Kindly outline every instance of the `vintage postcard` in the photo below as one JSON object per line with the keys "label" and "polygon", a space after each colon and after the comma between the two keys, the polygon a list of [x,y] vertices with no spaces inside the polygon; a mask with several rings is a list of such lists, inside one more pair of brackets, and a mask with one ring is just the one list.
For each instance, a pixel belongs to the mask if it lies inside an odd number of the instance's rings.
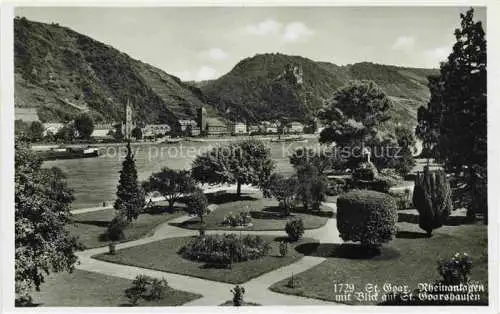
{"label": "vintage postcard", "polygon": [[32,6],[19,4],[10,8],[12,14],[1,31],[10,33],[13,97],[12,182],[13,269],[11,306],[12,310],[75,307],[127,307],[139,311],[145,307],[255,307],[253,311],[267,311],[266,306],[323,306],[334,312],[368,305],[378,312],[432,305],[449,309],[494,312],[496,270],[491,264],[488,228],[496,225],[488,205],[487,78],[487,5],[409,6],[405,5],[377,6],[282,6]]}

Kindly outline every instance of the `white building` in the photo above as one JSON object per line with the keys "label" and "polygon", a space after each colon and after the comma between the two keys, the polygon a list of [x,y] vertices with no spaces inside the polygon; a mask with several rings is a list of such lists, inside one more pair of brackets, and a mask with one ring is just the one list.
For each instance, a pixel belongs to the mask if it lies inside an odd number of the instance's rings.
{"label": "white building", "polygon": [[64,127],[64,124],[62,123],[44,123],[43,125],[44,129],[43,136],[47,136],[47,134],[51,134],[55,135],[58,131]]}
{"label": "white building", "polygon": [[288,133],[303,133],[304,131],[304,126],[302,123],[298,122],[290,122],[287,128]]}
{"label": "white building", "polygon": [[237,122],[233,124],[232,133],[235,134],[247,134],[247,125],[245,123]]}
{"label": "white building", "polygon": [[143,128],[142,133],[143,131],[143,137],[163,136],[170,132],[171,131],[171,127],[167,124],[148,124]]}

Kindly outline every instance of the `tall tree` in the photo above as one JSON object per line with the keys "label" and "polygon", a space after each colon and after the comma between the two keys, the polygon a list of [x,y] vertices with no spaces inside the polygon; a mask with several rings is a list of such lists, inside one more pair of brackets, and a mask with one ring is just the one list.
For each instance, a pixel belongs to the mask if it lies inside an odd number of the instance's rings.
{"label": "tall tree", "polygon": [[34,287],[38,291],[44,280],[44,276],[52,272],[71,271],[77,259],[73,251],[78,248],[76,239],[70,235],[65,226],[70,222],[70,206],[73,199],[72,193],[66,183],[64,175],[59,168],[42,169],[42,160],[30,150],[26,144],[16,141],[15,146],[15,289],[17,305],[28,305],[31,301],[30,293]]}
{"label": "tall tree", "polygon": [[184,194],[193,192],[196,186],[194,181],[191,176],[189,171],[183,170],[176,170],[165,167],[159,172],[153,173],[147,181],[143,182],[143,187],[146,192],[151,192],[155,191],[161,193],[169,203],[169,209],[173,209],[175,202],[179,201]]}
{"label": "tall tree", "polygon": [[144,193],[137,181],[137,171],[134,158],[129,141],[127,144],[127,154],[122,164],[122,169],[120,172],[120,177],[117,192],[117,198],[114,204],[114,208],[125,216],[128,222],[130,222],[138,217],[145,205],[145,200]]}
{"label": "tall tree", "polygon": [[456,42],[451,53],[446,61],[441,64],[439,80],[435,82],[436,88],[431,88],[431,102],[421,120],[421,124],[431,125],[431,129],[436,129],[436,121],[439,121],[439,134],[436,141],[436,157],[443,162],[447,170],[453,172],[461,189],[462,195],[459,199],[464,200],[468,210],[468,218],[473,219],[477,211],[483,211],[487,222],[487,207],[486,194],[487,180],[486,176],[487,158],[487,93],[486,80],[487,74],[486,45],[485,34],[481,22],[472,20],[474,11],[471,7],[465,14],[461,14],[461,27],[455,30]]}
{"label": "tall tree", "polygon": [[93,120],[89,114],[83,113],[76,117],[74,123],[75,128],[81,138],[85,139],[89,139],[94,129],[94,124]]}
{"label": "tall tree", "polygon": [[373,162],[379,169],[394,163],[394,155],[386,153],[388,148],[397,148],[397,140],[393,132],[387,132],[387,122],[390,117],[389,110],[392,105],[389,99],[381,89],[373,81],[354,81],[337,91],[333,97],[333,101],[328,104],[319,115],[327,126],[320,134],[320,142],[325,144],[336,143],[335,148],[347,167],[354,168],[362,159],[361,152],[368,146],[372,152]]}
{"label": "tall tree", "polygon": [[192,168],[192,175],[198,182],[214,184],[226,183],[237,184],[237,195],[241,195],[241,184],[252,184],[258,186],[262,186],[269,178],[274,167],[274,165],[269,148],[263,142],[255,140],[247,140],[240,143],[233,144],[226,146],[216,147],[211,151],[199,156],[194,160]]}

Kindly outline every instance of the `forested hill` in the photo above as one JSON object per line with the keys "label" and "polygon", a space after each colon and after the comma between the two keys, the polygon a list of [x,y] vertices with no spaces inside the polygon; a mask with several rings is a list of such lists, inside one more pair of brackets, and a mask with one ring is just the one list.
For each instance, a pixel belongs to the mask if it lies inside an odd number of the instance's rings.
{"label": "forested hill", "polygon": [[114,48],[64,27],[54,24],[47,24],[30,21],[24,18],[16,18],[14,23],[15,77],[15,107],[36,108],[41,121],[62,121],[70,119],[82,110],[88,110],[97,121],[122,121],[124,116],[124,105],[129,98],[133,104],[137,119],[146,122],[173,122],[174,119],[193,118],[196,113],[196,109],[204,103],[204,97],[199,89],[187,84],[157,68],[134,59]]}
{"label": "forested hill", "polygon": [[200,86],[204,93],[221,112],[227,112],[231,115],[245,118],[250,121],[279,119],[285,117],[306,121],[312,117],[322,105],[330,99],[336,90],[351,80],[373,80],[384,90],[394,103],[392,110],[394,121],[415,123],[417,108],[428,100],[427,76],[439,72],[435,69],[422,69],[398,67],[365,62],[344,66],[339,66],[326,62],[317,62],[303,57],[280,54],[261,54],[240,61],[230,72],[216,80],[206,82]]}

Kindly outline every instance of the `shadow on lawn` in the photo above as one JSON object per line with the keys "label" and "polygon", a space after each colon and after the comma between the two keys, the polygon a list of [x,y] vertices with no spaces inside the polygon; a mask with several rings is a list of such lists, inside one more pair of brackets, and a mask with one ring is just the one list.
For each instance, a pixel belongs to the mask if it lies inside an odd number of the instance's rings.
{"label": "shadow on lawn", "polygon": [[[303,207],[299,207],[291,211],[292,214],[306,214],[321,217],[333,218],[336,217],[335,213],[331,210],[322,210],[318,211],[306,210],[305,211]],[[263,209],[261,213],[268,213],[276,215],[275,219],[284,218],[288,218],[291,216],[284,216],[282,212],[284,211],[278,206],[270,206]]]}
{"label": "shadow on lawn", "polygon": [[[399,212],[398,215],[398,222],[405,222],[413,224],[418,224],[419,222],[419,215],[410,213],[405,213]],[[446,221],[443,225],[450,226],[456,226],[464,224],[466,224],[466,217],[464,216],[449,216]]]}
{"label": "shadow on lawn", "polygon": [[398,251],[389,247],[383,247],[379,250],[370,248],[357,244],[347,243],[343,244],[319,243],[306,243],[297,246],[295,251],[307,256],[311,256],[329,258],[359,259],[380,260],[388,260],[398,258],[400,255]]}
{"label": "shadow on lawn", "polygon": [[174,206],[171,210],[168,206],[164,206],[154,205],[155,206],[146,207],[143,212],[152,215],[171,214],[175,213],[176,212],[180,212],[185,211],[185,207]]}
{"label": "shadow on lawn", "polygon": [[107,228],[108,224],[109,226],[109,221],[97,220],[75,220],[74,223],[90,225],[93,225],[99,227]]}
{"label": "shadow on lawn", "polygon": [[427,234],[423,232],[405,231],[398,231],[396,235],[396,238],[411,239],[417,239],[424,238],[428,238]]}
{"label": "shadow on lawn", "polygon": [[206,195],[209,203],[220,205],[222,204],[240,201],[250,201],[257,200],[258,198],[248,195],[243,194],[240,196],[236,195],[238,194],[230,193],[211,193]]}

